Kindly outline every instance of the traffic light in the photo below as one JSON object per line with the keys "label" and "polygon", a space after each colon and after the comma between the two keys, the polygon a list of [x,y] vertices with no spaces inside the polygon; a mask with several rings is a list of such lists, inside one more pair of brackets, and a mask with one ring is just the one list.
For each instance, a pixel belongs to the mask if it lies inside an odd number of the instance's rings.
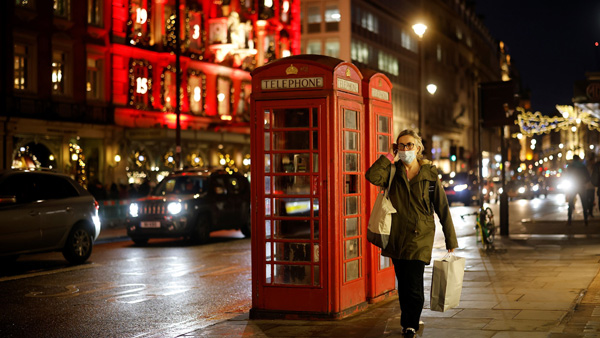
{"label": "traffic light", "polygon": [[450,159],[453,163],[454,162],[457,160],[457,146],[450,146]]}

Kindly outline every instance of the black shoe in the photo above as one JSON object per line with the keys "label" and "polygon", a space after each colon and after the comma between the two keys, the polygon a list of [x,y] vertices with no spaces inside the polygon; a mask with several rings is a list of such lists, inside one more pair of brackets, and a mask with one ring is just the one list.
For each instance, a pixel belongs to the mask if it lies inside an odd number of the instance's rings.
{"label": "black shoe", "polygon": [[411,328],[406,328],[403,333],[404,337],[409,338],[414,338],[416,336],[416,332],[415,329]]}

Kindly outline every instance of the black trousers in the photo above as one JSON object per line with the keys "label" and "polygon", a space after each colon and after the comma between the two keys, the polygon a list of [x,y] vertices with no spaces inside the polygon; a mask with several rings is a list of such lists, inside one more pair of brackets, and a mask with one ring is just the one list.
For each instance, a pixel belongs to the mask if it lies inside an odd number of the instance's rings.
{"label": "black trousers", "polygon": [[391,259],[394,265],[396,277],[398,282],[398,292],[401,311],[401,327],[408,328],[419,329],[419,322],[424,304],[424,285],[423,281],[425,262],[418,260],[403,260]]}

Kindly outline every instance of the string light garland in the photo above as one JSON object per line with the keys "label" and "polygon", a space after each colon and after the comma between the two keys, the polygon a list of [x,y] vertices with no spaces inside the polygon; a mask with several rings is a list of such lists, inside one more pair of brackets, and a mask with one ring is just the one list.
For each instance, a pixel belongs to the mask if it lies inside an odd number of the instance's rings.
{"label": "string light garland", "polygon": [[530,137],[534,135],[547,134],[553,131],[571,130],[574,127],[579,127],[582,123],[590,130],[600,131],[600,119],[595,116],[592,111],[577,104],[576,107],[568,105],[556,105],[557,109],[563,116],[553,117],[542,115],[539,111],[535,112],[525,111],[522,107],[517,107],[518,114],[515,123],[520,127],[520,133],[515,133],[511,136],[517,139],[518,135]]}

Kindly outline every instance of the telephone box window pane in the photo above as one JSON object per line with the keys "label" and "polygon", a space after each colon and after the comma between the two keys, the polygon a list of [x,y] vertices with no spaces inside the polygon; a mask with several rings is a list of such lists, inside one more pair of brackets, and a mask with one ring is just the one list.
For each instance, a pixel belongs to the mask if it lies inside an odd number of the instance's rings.
{"label": "telephone box window pane", "polygon": [[264,145],[265,151],[269,151],[270,149],[270,133],[266,132],[264,134]]}
{"label": "telephone box window pane", "polygon": [[312,126],[314,127],[318,127],[318,116],[319,118],[318,112],[318,108],[312,108],[312,115],[313,113],[312,122]]}
{"label": "telephone box window pane", "polygon": [[345,243],[345,252],[346,256],[345,259],[350,259],[357,258],[359,255],[359,240],[357,237],[356,239],[346,240]]}
{"label": "telephone box window pane", "polygon": [[381,133],[389,133],[389,118],[386,116],[378,116],[378,127],[377,131]]}
{"label": "telephone box window pane", "polygon": [[356,132],[345,131],[344,134],[344,150],[358,150],[358,133]]}
{"label": "telephone box window pane", "polygon": [[267,284],[271,284],[272,282],[272,273],[271,268],[272,270],[272,265],[268,264],[266,266],[266,282]]}
{"label": "telephone box window pane", "polygon": [[316,199],[313,199],[313,207],[314,217],[318,217],[319,213],[319,202],[318,198],[314,198]]}
{"label": "telephone box window pane", "polygon": [[359,272],[360,274],[359,268],[359,264],[360,260],[356,260],[345,263],[346,271],[346,282],[359,278]]}
{"label": "telephone box window pane", "polygon": [[288,131],[286,132],[273,132],[273,150],[306,150],[310,149],[310,131]]}
{"label": "telephone box window pane", "polygon": [[274,216],[282,216],[305,217],[310,217],[310,198],[274,198]]}
{"label": "telephone box window pane", "polygon": [[265,179],[265,194],[271,194],[271,178],[270,176],[266,176]]}
{"label": "telephone box window pane", "polygon": [[320,260],[320,248],[319,244],[314,244],[313,249],[313,262],[317,262],[317,264]]}
{"label": "telephone box window pane", "polygon": [[269,154],[265,154],[264,157],[265,173],[269,173],[271,170],[271,163]]}
{"label": "telephone box window pane", "polygon": [[271,214],[271,199],[267,198],[265,200],[265,216],[270,216]]}
{"label": "telephone box window pane", "polygon": [[273,154],[274,161],[274,165],[273,172],[278,173],[306,173],[309,168],[309,163],[310,153],[287,153],[283,154]]}
{"label": "telephone box window pane", "polygon": [[314,284],[315,286],[319,286],[320,284],[320,271],[319,266],[314,266]]}
{"label": "telephone box window pane", "polygon": [[380,267],[379,265],[380,270],[382,270],[386,268],[388,268],[392,265],[390,263],[391,259],[387,257],[383,256],[380,254],[379,253],[380,263]]}
{"label": "telephone box window pane", "polygon": [[273,109],[273,128],[297,128],[310,127],[310,112],[309,108],[290,108],[286,109]]}
{"label": "telephone box window pane", "polygon": [[279,265],[275,265],[274,275],[273,279],[274,283],[281,284],[310,285],[311,283],[311,276],[310,265],[281,265],[277,264]]}
{"label": "telephone box window pane", "polygon": [[347,196],[345,197],[346,203],[346,215],[357,215],[358,213],[358,196]]}
{"label": "telephone box window pane", "polygon": [[279,239],[310,239],[310,230],[311,222],[308,220],[274,220],[274,238]]}
{"label": "telephone box window pane", "polygon": [[358,171],[358,167],[359,155],[355,153],[348,153],[346,154],[345,155],[345,171],[348,172],[356,172]]}
{"label": "telephone box window pane", "polygon": [[359,176],[357,175],[345,175],[345,193],[348,194],[355,194],[360,192],[359,189]]}
{"label": "telephone box window pane", "polygon": [[352,110],[345,110],[344,113],[344,128],[358,130],[357,112]]}
{"label": "telephone box window pane", "polygon": [[304,195],[310,195],[310,176],[274,176],[274,194],[281,194]]}
{"label": "telephone box window pane", "polygon": [[378,140],[377,151],[385,153],[386,152],[389,150],[389,136],[385,135],[378,135]]}
{"label": "telephone box window pane", "polygon": [[274,260],[281,262],[311,262],[311,243],[280,243],[276,242],[278,243],[274,243]]}
{"label": "telephone box window pane", "polygon": [[270,239],[272,234],[271,227],[271,222],[270,220],[266,220],[265,223],[265,238]]}
{"label": "telephone box window pane", "polygon": [[265,110],[264,113],[264,129],[270,129],[270,112],[269,110]]}
{"label": "telephone box window pane", "polygon": [[318,171],[319,173],[318,166],[319,168],[318,154],[314,153],[313,156],[313,172],[317,173]]}
{"label": "telephone box window pane", "polygon": [[271,261],[272,259],[272,244],[271,242],[267,242],[266,244],[265,251],[266,261]]}
{"label": "telephone box window pane", "polygon": [[312,134],[313,137],[312,148],[313,149],[317,150],[318,148],[318,133],[317,131],[313,131]]}
{"label": "telephone box window pane", "polygon": [[318,220],[314,220],[314,240],[318,240],[319,238],[319,222]]}
{"label": "telephone box window pane", "polygon": [[352,237],[357,236],[359,235],[358,228],[358,218],[354,217],[355,218],[347,218],[346,221],[345,237]]}

